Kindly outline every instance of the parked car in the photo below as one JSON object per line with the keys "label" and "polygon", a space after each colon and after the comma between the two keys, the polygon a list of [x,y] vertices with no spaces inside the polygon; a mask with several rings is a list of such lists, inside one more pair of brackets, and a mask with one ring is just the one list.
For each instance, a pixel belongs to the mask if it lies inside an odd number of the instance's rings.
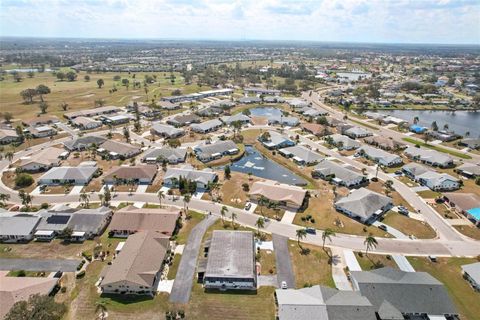
{"label": "parked car", "polygon": [[246,210],[250,210],[252,204],[249,202],[248,201],[245,205],[244,209]]}
{"label": "parked car", "polygon": [[399,176],[403,175],[403,172],[401,170],[397,170],[396,172],[395,170],[395,175],[399,175]]}
{"label": "parked car", "polygon": [[404,215],[408,215],[409,213],[408,209],[403,206],[398,206],[398,211],[399,213]]}
{"label": "parked car", "polygon": [[316,229],[309,227],[308,227],[305,229],[308,234],[314,234],[315,236],[316,232]]}
{"label": "parked car", "polygon": [[387,231],[388,229],[386,225],[382,224],[378,226],[378,228],[384,231]]}
{"label": "parked car", "polygon": [[281,284],[281,289],[288,289],[288,287],[286,281],[282,281]]}
{"label": "parked car", "polygon": [[437,257],[432,255],[427,257],[429,258],[431,262],[437,262]]}

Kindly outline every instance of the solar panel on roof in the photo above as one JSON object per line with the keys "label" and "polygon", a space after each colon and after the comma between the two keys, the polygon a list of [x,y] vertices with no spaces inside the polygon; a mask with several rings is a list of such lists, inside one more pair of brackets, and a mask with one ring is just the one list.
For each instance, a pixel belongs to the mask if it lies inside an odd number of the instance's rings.
{"label": "solar panel on roof", "polygon": [[65,224],[69,221],[70,217],[69,215],[54,215],[47,218],[47,223],[50,224]]}

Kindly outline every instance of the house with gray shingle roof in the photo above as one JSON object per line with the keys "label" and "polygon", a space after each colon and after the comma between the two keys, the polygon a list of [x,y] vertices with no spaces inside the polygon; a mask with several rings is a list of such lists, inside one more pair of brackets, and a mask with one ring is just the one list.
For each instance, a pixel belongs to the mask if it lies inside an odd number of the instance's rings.
{"label": "house with gray shingle roof", "polygon": [[336,184],[350,188],[357,187],[366,184],[368,181],[364,175],[352,170],[345,167],[335,162],[325,159],[320,161],[318,165],[315,166],[312,172],[312,176],[322,178],[322,179],[331,181]]}
{"label": "house with gray shingle roof", "polygon": [[291,158],[296,163],[300,165],[313,165],[320,161],[323,157],[319,154],[303,146],[294,146],[285,148],[279,150],[279,153],[288,158]]}
{"label": "house with gray shingle roof", "polygon": [[342,133],[352,138],[361,138],[374,135],[369,131],[360,127],[353,126]]}
{"label": "house with gray shingle roof", "polygon": [[258,139],[262,144],[264,146],[269,149],[276,149],[283,148],[295,145],[295,142],[291,140],[287,137],[275,131],[268,131],[268,135],[263,134],[258,137]]}
{"label": "house with gray shingle roof", "polygon": [[237,114],[230,116],[225,116],[220,119],[225,123],[225,124],[230,125],[234,122],[238,121],[242,123],[243,124],[247,124],[251,122],[251,120],[248,116],[241,113],[237,113]]}
{"label": "house with gray shingle roof", "polygon": [[77,151],[88,149],[89,147],[94,145],[98,147],[100,145],[107,140],[105,137],[92,135],[90,136],[84,136],[69,140],[63,143],[64,147],[68,150],[70,151],[79,150]]}
{"label": "house with gray shingle roof", "polygon": [[455,169],[456,172],[461,174],[465,176],[470,178],[479,177],[480,175],[480,165],[478,164],[464,163],[464,164],[460,166]]}
{"label": "house with gray shingle roof", "polygon": [[158,123],[153,123],[151,128],[150,130],[151,134],[156,135],[167,138],[174,138],[181,137],[186,132],[182,129],[180,129],[170,125],[160,123],[156,122]]}
{"label": "house with gray shingle roof", "polygon": [[229,140],[222,141],[220,139],[219,141],[209,144],[198,146],[193,149],[198,159],[203,162],[207,162],[215,160],[220,158],[226,155],[233,155],[239,153],[239,148],[233,141]]}
{"label": "house with gray shingle roof", "polygon": [[442,317],[448,319],[457,319],[458,313],[446,289],[443,284],[426,272],[407,272],[387,267],[369,271],[352,271],[351,276],[354,289],[360,292],[360,294],[368,299],[374,306],[380,319],[432,319],[432,317]]}
{"label": "house with gray shingle roof", "polygon": [[277,289],[275,292],[276,301],[278,306],[277,315],[277,320],[301,320],[305,319],[314,320],[371,320],[376,319],[374,307],[366,297],[355,291],[342,291],[324,286],[317,285],[299,289]]}
{"label": "house with gray shingle roof", "polygon": [[453,159],[449,156],[443,153],[433,150],[418,148],[413,146],[409,146],[404,152],[405,155],[410,158],[432,166],[438,166],[444,168],[450,167],[454,165]]}
{"label": "house with gray shingle roof", "polygon": [[199,123],[201,120],[201,118],[194,114],[187,114],[183,115],[178,115],[168,120],[167,119],[167,123],[172,125],[176,127],[185,126],[187,126],[193,123]]}
{"label": "house with gray shingle roof", "polygon": [[370,159],[381,165],[387,166],[389,167],[402,164],[403,162],[402,158],[398,155],[387,152],[381,149],[376,148],[368,146],[363,146],[359,149],[357,154],[362,156],[368,159]]}
{"label": "house with gray shingle roof", "polygon": [[148,151],[145,155],[142,160],[145,162],[150,163],[163,162],[164,159],[171,164],[175,164],[185,162],[186,157],[187,153],[187,148],[156,148]]}
{"label": "house with gray shingle roof", "polygon": [[41,218],[37,215],[21,214],[13,214],[7,211],[6,214],[0,213],[0,242],[6,242],[10,243],[19,242],[26,242],[30,241],[33,237],[36,228],[40,222]]}
{"label": "house with gray shingle roof", "polygon": [[470,264],[462,266],[462,269],[464,277],[472,286],[475,290],[480,291],[480,262]]}
{"label": "house with gray shingle roof", "polygon": [[205,134],[206,133],[213,132],[219,129],[223,126],[223,124],[220,120],[216,119],[214,119],[199,123],[191,124],[190,127],[192,131]]}
{"label": "house with gray shingle roof", "polygon": [[359,148],[362,145],[357,141],[352,139],[344,135],[338,134],[334,134],[329,137],[331,137],[334,144],[339,150],[351,150]]}
{"label": "house with gray shingle roof", "polygon": [[273,125],[278,124],[288,126],[297,126],[300,122],[298,118],[297,117],[289,116],[285,116],[282,115],[278,116],[272,116],[268,118],[268,123],[269,125]]}
{"label": "house with gray shingle roof", "polygon": [[39,178],[38,183],[44,185],[74,184],[75,185],[84,185],[88,184],[93,177],[98,168],[95,167],[86,166],[84,167],[53,167]]}
{"label": "house with gray shingle roof", "polygon": [[337,211],[341,212],[351,217],[359,220],[366,224],[370,224],[381,216],[390,209],[393,205],[392,199],[384,195],[377,193],[365,188],[354,189],[348,196],[339,199],[341,200],[336,201],[334,205]]}
{"label": "house with gray shingle roof", "polygon": [[107,155],[112,159],[127,159],[135,156],[141,153],[141,147],[126,143],[113,140],[106,140],[97,150],[100,154]]}
{"label": "house with gray shingle roof", "polygon": [[181,177],[188,180],[196,182],[197,186],[197,189],[207,189],[209,182],[213,182],[217,180],[218,176],[214,171],[208,168],[201,170],[195,170],[192,166],[188,165],[184,165],[183,167],[175,168],[169,167],[165,173],[163,182],[164,186],[171,187],[177,187],[177,184],[180,178]]}

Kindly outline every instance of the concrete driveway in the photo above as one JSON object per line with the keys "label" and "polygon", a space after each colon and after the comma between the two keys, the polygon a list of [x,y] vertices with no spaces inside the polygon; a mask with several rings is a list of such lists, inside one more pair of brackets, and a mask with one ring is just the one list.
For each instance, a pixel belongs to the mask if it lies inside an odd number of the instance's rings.
{"label": "concrete driveway", "polygon": [[193,228],[188,238],[187,243],[184,249],[170,296],[170,302],[175,303],[188,303],[191,294],[192,284],[195,274],[197,258],[199,254],[200,248],[202,243],[202,239],[206,231],[219,217],[209,216]]}
{"label": "concrete driveway", "polygon": [[58,271],[69,272],[75,272],[77,267],[81,260],[65,259],[0,259],[0,270],[14,270],[37,271],[47,271],[54,272]]}
{"label": "concrete driveway", "polygon": [[273,244],[275,254],[276,262],[277,277],[278,287],[280,287],[282,281],[286,281],[288,288],[295,288],[295,278],[291,258],[288,247],[288,237],[283,236],[276,234],[272,234]]}

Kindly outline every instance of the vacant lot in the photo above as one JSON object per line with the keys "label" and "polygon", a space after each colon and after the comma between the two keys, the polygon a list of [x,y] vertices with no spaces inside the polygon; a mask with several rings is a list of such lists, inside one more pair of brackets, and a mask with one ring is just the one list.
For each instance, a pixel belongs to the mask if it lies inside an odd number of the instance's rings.
{"label": "vacant lot", "polygon": [[465,235],[476,240],[480,240],[480,228],[477,227],[472,225],[473,226],[465,226],[461,225],[463,226],[454,226],[456,230]]}
{"label": "vacant lot", "polygon": [[427,272],[440,281],[445,285],[459,312],[462,320],[477,319],[480,312],[480,293],[474,291],[468,283],[462,276],[461,267],[463,265],[478,262],[474,259],[464,258],[438,258],[438,262],[432,262],[426,258],[416,257],[408,257],[408,259],[416,271],[422,271]]}
{"label": "vacant lot", "polygon": [[358,253],[360,252],[355,252],[355,255],[362,269],[362,270],[366,271],[386,267],[398,268],[394,260],[389,256],[374,254],[369,253],[367,257],[364,252]]}
{"label": "vacant lot", "polygon": [[383,223],[396,229],[407,235],[413,235],[419,239],[430,239],[435,237],[436,235],[435,231],[425,222],[416,220],[403,215],[393,211],[387,212],[382,221]]}
{"label": "vacant lot", "polygon": [[86,250],[92,250],[95,245],[95,241],[90,240],[83,243],[65,243],[61,240],[56,239],[50,242],[38,242],[32,241],[25,244],[0,244],[0,258],[31,258],[54,259],[67,259],[80,258],[82,252]]}

